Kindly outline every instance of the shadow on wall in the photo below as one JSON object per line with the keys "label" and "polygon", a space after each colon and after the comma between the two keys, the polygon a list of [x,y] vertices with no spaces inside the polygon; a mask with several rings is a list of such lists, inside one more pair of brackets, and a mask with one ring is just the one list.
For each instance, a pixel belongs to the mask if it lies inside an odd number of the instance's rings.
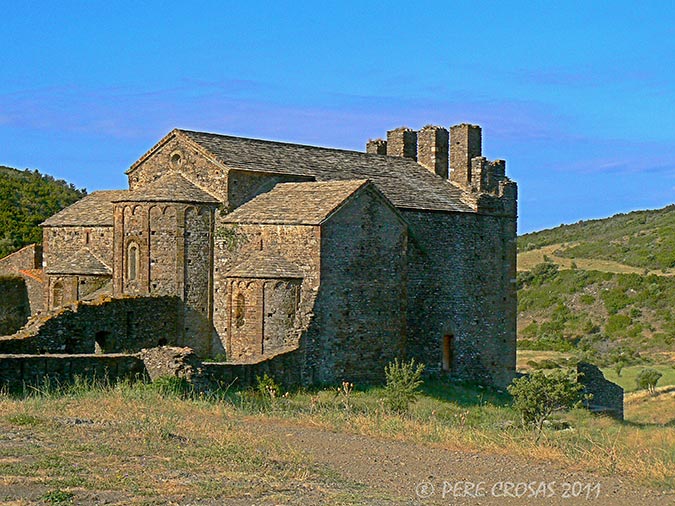
{"label": "shadow on wall", "polygon": [[29,297],[27,287],[24,279],[17,277],[0,277],[0,336],[13,334],[18,331],[21,327],[27,323],[31,313]]}
{"label": "shadow on wall", "polygon": [[[189,346],[199,349],[195,334],[188,333],[184,325],[184,317],[187,311],[182,300],[176,297],[131,297],[90,302],[78,302],[49,315],[42,315],[32,320],[22,329],[13,335],[0,338],[0,354],[55,354],[134,353],[142,349],[165,345]],[[201,341],[208,341],[214,331],[209,321],[201,315],[191,314],[191,323],[198,320],[199,326],[209,335]]]}

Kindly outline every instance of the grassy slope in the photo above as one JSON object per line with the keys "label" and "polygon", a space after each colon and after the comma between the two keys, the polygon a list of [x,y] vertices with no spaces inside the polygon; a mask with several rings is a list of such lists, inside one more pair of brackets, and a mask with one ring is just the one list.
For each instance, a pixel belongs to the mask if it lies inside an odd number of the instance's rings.
{"label": "grassy slope", "polygon": [[37,171],[21,171],[0,165],[0,258],[30,243],[41,242],[42,236],[41,231],[38,225],[48,217],[83,197],[87,191],[76,189],[73,185],[46,175],[42,175]]}
{"label": "grassy slope", "polygon": [[[636,365],[652,362],[668,364],[675,362],[675,319],[671,311],[675,304],[675,233],[675,205],[658,210],[620,214],[607,219],[586,221],[519,236],[519,336],[521,349],[565,351],[607,367],[621,361]],[[541,265],[545,261],[557,265],[546,268]]]}
{"label": "grassy slope", "polygon": [[519,240],[519,251],[523,252],[557,244],[566,245],[558,249],[557,255],[567,258],[585,258],[611,261],[642,269],[667,269],[675,267],[675,204],[658,210],[638,211],[625,214],[620,214],[604,219],[583,221],[521,236]]}

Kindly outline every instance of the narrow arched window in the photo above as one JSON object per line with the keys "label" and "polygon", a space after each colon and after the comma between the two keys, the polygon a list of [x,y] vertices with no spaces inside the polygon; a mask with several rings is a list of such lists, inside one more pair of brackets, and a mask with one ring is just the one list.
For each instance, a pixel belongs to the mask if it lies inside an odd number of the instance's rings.
{"label": "narrow arched window", "polygon": [[53,284],[52,290],[52,307],[57,308],[63,305],[63,297],[64,293],[62,281],[58,281]]}
{"label": "narrow arched window", "polygon": [[127,251],[127,278],[129,281],[133,281],[137,278],[139,267],[139,250],[138,246],[135,242],[131,242],[128,246]]}
{"label": "narrow arched window", "polygon": [[455,340],[453,335],[445,335],[443,338],[443,344],[442,367],[443,371],[449,372],[452,371],[455,349]]}
{"label": "narrow arched window", "polygon": [[240,327],[244,324],[245,318],[245,299],[244,295],[240,293],[236,296],[234,311],[234,321],[236,326]]}

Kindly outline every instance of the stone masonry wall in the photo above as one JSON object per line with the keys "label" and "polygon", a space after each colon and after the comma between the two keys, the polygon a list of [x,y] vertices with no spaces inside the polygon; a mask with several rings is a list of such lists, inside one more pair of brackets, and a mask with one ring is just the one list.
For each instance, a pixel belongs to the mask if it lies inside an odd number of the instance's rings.
{"label": "stone masonry wall", "polygon": [[589,394],[592,396],[590,400],[586,401],[586,407],[593,412],[603,413],[618,419],[623,420],[624,413],[623,406],[624,390],[618,385],[605,379],[603,374],[598,367],[588,363],[580,362],[577,366],[578,382],[584,385],[584,394]]}
{"label": "stone masonry wall", "polygon": [[20,391],[28,386],[43,386],[48,385],[53,387],[70,383],[77,377],[88,380],[104,380],[137,379],[145,376],[145,368],[142,360],[134,355],[0,355],[0,389],[6,389],[10,391]]}
{"label": "stone masonry wall", "polygon": [[[228,347],[230,320],[233,316],[230,303],[232,296],[232,283],[241,281],[226,278],[227,272],[247,258],[260,254],[262,247],[265,251],[280,255],[297,266],[303,273],[294,325],[300,332],[308,327],[312,317],[314,304],[320,280],[320,230],[319,226],[292,225],[222,224],[216,234],[214,269],[214,311],[213,322],[217,335],[213,347],[213,354],[224,353]],[[254,336],[240,336],[248,341],[259,340],[261,336],[257,332]],[[262,283],[266,280],[249,280],[244,282],[245,286]],[[258,312],[255,304],[247,309],[254,315]],[[300,344],[296,341],[284,343],[291,347]],[[250,301],[258,301],[258,297],[244,297]],[[264,303],[261,297],[260,306]]]}
{"label": "stone masonry wall", "polygon": [[0,277],[0,335],[5,335],[12,334],[17,331],[27,322],[31,312],[29,296],[25,281],[20,277]]}
{"label": "stone masonry wall", "polygon": [[458,378],[504,386],[509,383],[515,370],[516,328],[515,242],[516,238],[515,217],[488,216],[469,213],[425,213],[405,210],[404,215],[411,225],[410,256],[408,275],[408,331],[407,350],[409,355],[427,364],[427,372],[437,372],[443,369],[444,356],[450,355],[449,373]]}
{"label": "stone masonry wall", "polygon": [[86,227],[65,226],[63,227],[43,227],[44,259],[44,265],[47,269],[60,259],[67,259],[85,246],[107,266],[112,267],[113,261],[113,230],[112,226]]}
{"label": "stone masonry wall", "polygon": [[[24,282],[23,286],[17,285],[19,293],[11,294],[5,296],[22,299],[25,289],[28,299],[29,307],[31,316],[37,314],[45,310],[46,306],[45,295],[45,280],[42,272],[43,252],[42,246],[37,244],[32,244],[0,259],[0,276],[21,277]],[[3,293],[8,294],[8,288],[6,287]]]}
{"label": "stone masonry wall", "polygon": [[227,171],[211,160],[205,157],[202,152],[191,144],[180,138],[173,138],[166,143],[141,164],[128,174],[129,186],[131,190],[139,189],[156,180],[163,175],[172,172],[177,172],[198,186],[205,189],[222,202],[227,202],[228,194],[228,182]]}
{"label": "stone masonry wall", "polygon": [[42,262],[43,250],[41,245],[31,244],[15,252],[0,259],[0,275],[15,275],[18,271],[28,269],[38,269],[42,268]]}
{"label": "stone masonry wall", "polygon": [[40,317],[34,320],[17,334],[0,338],[0,353],[92,353],[96,351],[103,353],[133,352],[160,344],[175,344],[182,345],[182,303],[179,299],[170,297],[127,298],[88,303],[79,302],[63,309],[54,315]]}
{"label": "stone masonry wall", "polygon": [[384,366],[394,358],[402,354],[406,330],[406,275],[407,227],[396,212],[381,199],[374,188],[359,193],[323,225],[321,241],[321,283],[314,308],[315,318],[306,336],[308,355],[307,368],[311,383],[336,383],[344,380],[362,383],[381,381],[384,377]]}
{"label": "stone masonry wall", "polygon": [[212,328],[212,310],[213,256],[212,240],[213,232],[213,210],[206,208],[198,208],[191,206],[185,209],[184,226],[185,233],[184,246],[185,271],[183,296],[185,312],[184,319],[185,343],[194,349],[199,356],[206,357],[211,356]]}
{"label": "stone masonry wall", "polygon": [[[181,203],[160,204],[149,202],[124,202],[115,205],[115,243],[114,296],[128,295],[137,296],[176,296],[184,301],[183,331],[185,336],[181,341],[192,347],[202,357],[210,356],[213,330],[211,321],[212,307],[212,261],[213,208]],[[137,248],[133,280],[131,274],[133,258],[130,248]]]}

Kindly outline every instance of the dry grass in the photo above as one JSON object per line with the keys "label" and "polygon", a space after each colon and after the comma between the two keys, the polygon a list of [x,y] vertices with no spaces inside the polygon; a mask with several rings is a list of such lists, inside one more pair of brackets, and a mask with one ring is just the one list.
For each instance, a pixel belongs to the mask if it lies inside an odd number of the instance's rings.
{"label": "dry grass", "polygon": [[[153,504],[208,499],[226,503],[242,499],[297,503],[362,504],[368,497],[356,484],[343,482],[316,466],[295,447],[250,429],[260,423],[278,420],[298,426],[319,427],[333,431],[432,445],[453,450],[488,452],[557,463],[564,468],[621,476],[634,482],[664,489],[675,489],[675,430],[665,414],[675,408],[675,398],[670,395],[643,401],[629,397],[626,407],[627,424],[578,410],[565,416],[574,430],[546,430],[544,440],[536,443],[531,430],[519,426],[517,413],[503,401],[504,396],[479,389],[445,384],[429,387],[407,416],[390,414],[381,401],[381,388],[354,392],[348,405],[332,390],[293,393],[286,397],[263,400],[247,393],[218,400],[183,399],[163,396],[136,386],[18,399],[0,396],[0,500],[17,500],[23,487],[29,487],[33,499],[49,491],[65,491],[87,499],[94,495],[118,504]],[[648,417],[657,410],[663,415]]]}
{"label": "dry grass", "polygon": [[28,487],[33,495],[65,490],[81,495],[89,491],[104,495],[115,504],[153,504],[201,499],[223,500],[246,497],[289,502],[298,494],[306,498],[320,492],[321,497],[336,498],[337,503],[352,503],[338,499],[353,492],[351,484],[330,485],[326,474],[314,467],[307,457],[289,445],[251,433],[231,406],[220,403],[192,401],[164,397],[152,392],[140,393],[133,389],[88,393],[83,395],[37,397],[20,400],[0,396],[0,499],[10,490]]}
{"label": "dry grass", "polygon": [[[518,254],[517,265],[518,271],[526,271],[531,270],[537,265],[546,261],[545,256],[550,261],[560,266],[561,269],[571,269],[574,262],[579,270],[594,270],[604,272],[623,274],[633,273],[640,274],[645,274],[645,269],[631,266],[608,260],[581,258],[568,258],[557,256],[556,252],[575,245],[573,244],[555,244],[546,246],[539,249],[521,252]],[[671,276],[675,274],[675,270],[669,269],[665,272],[659,270],[647,271],[647,274],[664,275]]]}

